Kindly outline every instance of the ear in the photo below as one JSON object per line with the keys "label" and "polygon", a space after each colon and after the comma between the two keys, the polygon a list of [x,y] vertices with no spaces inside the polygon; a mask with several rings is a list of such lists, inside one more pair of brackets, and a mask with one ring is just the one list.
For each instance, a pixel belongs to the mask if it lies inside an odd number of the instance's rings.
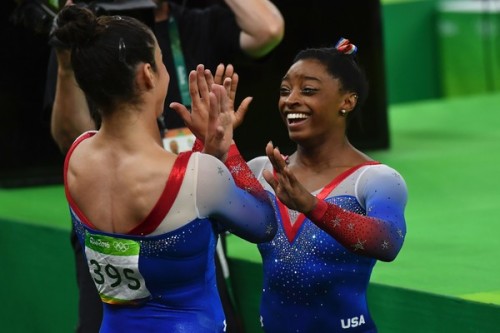
{"label": "ear", "polygon": [[142,81],[146,89],[152,89],[155,87],[156,81],[156,77],[152,67],[149,63],[143,63],[145,64],[141,64],[141,67],[139,71],[140,75],[138,76],[140,76],[139,80]]}
{"label": "ear", "polygon": [[358,99],[358,97],[357,93],[351,92],[349,92],[345,94],[344,100],[342,105],[342,109],[344,109],[348,112],[350,112],[356,107]]}

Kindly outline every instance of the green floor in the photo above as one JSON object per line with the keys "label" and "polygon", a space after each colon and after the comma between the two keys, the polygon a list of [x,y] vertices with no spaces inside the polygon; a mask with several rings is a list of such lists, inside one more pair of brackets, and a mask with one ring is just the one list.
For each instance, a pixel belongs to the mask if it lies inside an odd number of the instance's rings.
{"label": "green floor", "polygon": [[500,223],[500,94],[397,106],[391,108],[390,117],[393,142],[391,151],[372,154],[377,158],[395,167],[405,176],[409,189],[409,201],[407,209],[407,219],[408,231],[405,246],[394,264],[380,263],[374,273],[373,281],[408,288],[416,288],[423,291],[465,298],[500,305],[500,261],[498,255]]}
{"label": "green floor", "polygon": [[[389,111],[392,147],[386,151],[368,152],[371,156],[397,169],[406,179],[409,190],[407,213],[408,232],[405,244],[398,258],[393,263],[378,263],[374,270],[370,295],[375,305],[374,316],[380,322],[381,333],[400,332],[406,323],[392,324],[392,316],[406,306],[405,318],[414,317],[414,321],[420,320],[420,314],[425,310],[425,320],[433,322],[433,330],[415,327],[404,332],[491,332],[486,327],[500,327],[500,262],[497,249],[500,244],[500,178],[498,174],[500,159],[500,94],[446,100],[432,101],[392,106]],[[0,272],[0,296],[7,305],[0,314],[0,323],[14,323],[11,332],[52,332],[54,313],[62,316],[58,325],[65,328],[60,332],[70,331],[76,316],[75,290],[72,262],[68,238],[69,220],[62,185],[36,188],[14,189],[0,189],[0,249],[5,256],[4,266]],[[237,289],[244,312],[254,314],[258,312],[260,260],[256,247],[231,236],[229,240],[229,254],[233,268],[238,269],[233,275],[237,280]],[[18,309],[30,313],[32,320],[23,322]],[[451,320],[455,322],[446,326],[445,322]]]}

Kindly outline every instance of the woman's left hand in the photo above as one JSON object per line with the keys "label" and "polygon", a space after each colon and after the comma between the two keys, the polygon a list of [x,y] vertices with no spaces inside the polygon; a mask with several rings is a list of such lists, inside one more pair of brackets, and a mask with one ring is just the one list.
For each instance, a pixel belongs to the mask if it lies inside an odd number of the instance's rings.
{"label": "woman's left hand", "polygon": [[[210,102],[209,116],[205,138],[204,148],[204,152],[212,155],[224,162],[226,159],[230,146],[233,142],[233,126],[234,112],[229,107],[230,102],[225,87],[214,83],[209,94]],[[225,85],[230,84],[230,79],[226,79],[224,83]]]}
{"label": "woman's left hand", "polygon": [[[239,76],[234,70],[233,65],[229,64],[225,67],[224,64],[219,64],[216,69],[215,75],[216,76],[212,77],[213,83],[224,85],[226,89],[229,99],[229,108],[234,111],[233,124],[233,129],[236,129],[242,123],[251,102],[254,98],[249,96],[243,99],[239,106],[237,110],[234,109],[235,102],[237,89],[239,82]],[[231,83],[228,87],[224,83],[227,78],[231,78]],[[210,80],[209,75],[206,79]]]}
{"label": "woman's left hand", "polygon": [[307,214],[312,211],[316,204],[317,198],[311,194],[309,192],[297,179],[293,173],[288,167],[285,160],[277,147],[275,148],[271,142],[266,145],[266,153],[274,168],[275,174],[267,170],[264,170],[263,175],[265,179],[274,191],[279,200],[289,208],[305,214]]}

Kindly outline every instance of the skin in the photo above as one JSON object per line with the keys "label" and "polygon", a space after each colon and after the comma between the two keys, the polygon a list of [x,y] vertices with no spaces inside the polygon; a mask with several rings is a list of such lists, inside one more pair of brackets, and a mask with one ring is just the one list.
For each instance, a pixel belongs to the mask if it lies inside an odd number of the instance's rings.
{"label": "skin", "polygon": [[[196,71],[192,71],[189,77],[190,87],[211,87],[215,84],[223,85],[226,91],[228,98],[228,108],[234,111],[230,113],[232,118],[233,128],[234,130],[242,123],[253,97],[245,97],[235,112],[234,106],[239,78],[238,74],[234,71],[234,67],[230,64],[226,66],[219,64],[214,75],[208,69],[204,69],[204,65],[198,65]],[[205,134],[201,131],[204,129],[204,125],[208,120],[208,114],[203,112],[199,112],[199,104],[204,102],[204,98],[200,99],[196,98],[192,103],[191,110],[189,110],[182,104],[175,102],[170,104],[170,107],[176,111],[197,138],[204,142],[205,140]],[[198,97],[197,91],[191,90],[191,93]]]}
{"label": "skin", "polygon": [[[300,60],[291,66],[282,81],[278,105],[281,116],[287,127],[290,139],[297,143],[297,150],[285,161],[278,148],[269,143],[266,147],[266,153],[275,168],[276,176],[267,171],[263,173],[266,181],[270,184],[281,201],[290,208],[306,214],[312,211],[318,199],[310,193],[323,187],[340,174],[348,169],[371,159],[352,146],[346,136],[346,117],[341,111],[351,112],[357,104],[357,97],[355,92],[346,91],[342,89],[341,82],[329,74],[325,66],[316,60]],[[304,120],[294,121],[286,120],[289,114],[307,115]]]}
{"label": "skin", "polygon": [[[168,73],[162,61],[161,52],[156,42],[155,49],[155,61],[157,65],[156,72],[148,62],[137,65],[135,80],[141,102],[137,105],[124,104],[102,119],[102,127],[94,136],[80,143],[73,153],[69,163],[67,178],[70,193],[76,204],[97,229],[107,232],[126,233],[141,223],[153,208],[162,192],[177,156],[165,150],[159,141],[156,120],[163,110],[169,78]],[[208,102],[197,104],[201,112],[208,114],[208,121],[204,125],[206,139],[210,147],[228,147],[228,136],[223,134],[232,132],[232,110],[228,109],[228,96],[224,87],[213,84],[210,92],[207,85],[199,86],[195,80],[193,89],[199,92],[198,98]]]}

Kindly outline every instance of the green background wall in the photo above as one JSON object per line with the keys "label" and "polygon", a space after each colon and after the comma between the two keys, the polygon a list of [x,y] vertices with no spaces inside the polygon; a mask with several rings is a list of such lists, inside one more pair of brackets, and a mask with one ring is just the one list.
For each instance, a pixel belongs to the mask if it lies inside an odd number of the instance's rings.
{"label": "green background wall", "polygon": [[500,92],[500,7],[496,0],[381,0],[382,6],[386,79],[389,105],[399,103],[430,99]]}
{"label": "green background wall", "polygon": [[438,44],[436,30],[436,11],[438,0],[404,1],[382,0],[382,13],[385,55],[386,78],[388,94],[388,104],[392,104],[411,101],[437,98],[441,96],[440,85],[438,55]]}

